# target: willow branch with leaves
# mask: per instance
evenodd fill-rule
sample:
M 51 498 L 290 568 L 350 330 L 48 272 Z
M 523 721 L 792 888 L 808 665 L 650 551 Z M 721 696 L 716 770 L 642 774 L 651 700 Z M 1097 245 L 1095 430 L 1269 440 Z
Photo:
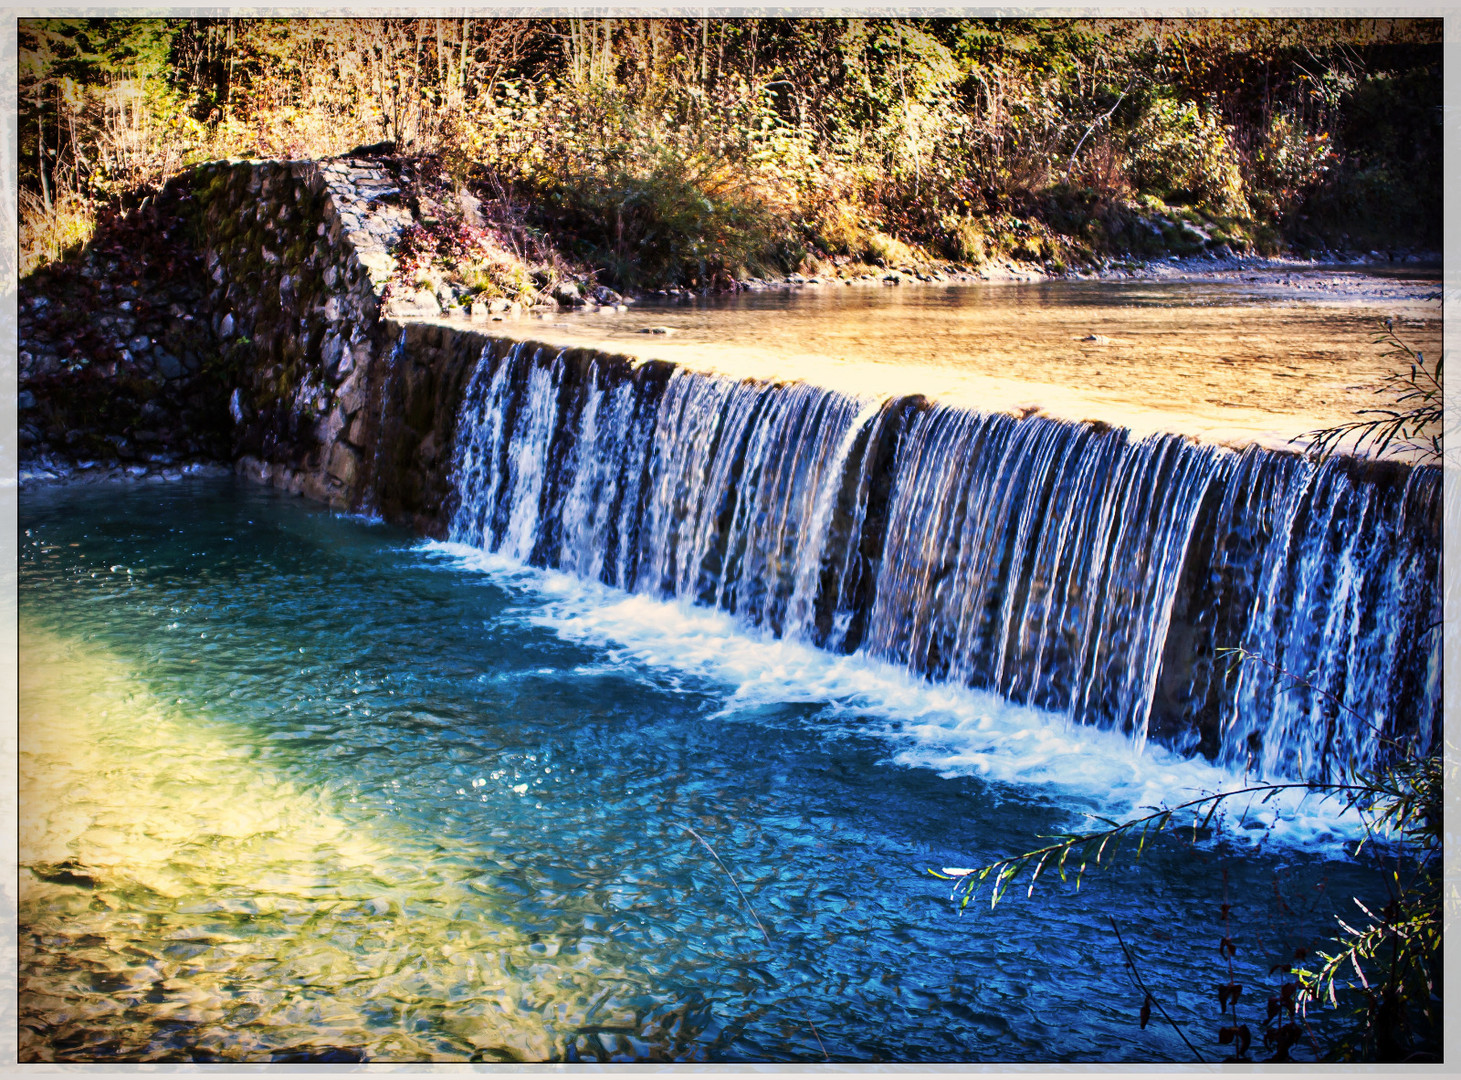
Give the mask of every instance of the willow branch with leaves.
M 960 911 L 979 895 L 985 882 L 990 882 L 990 905 L 993 909 L 1019 877 L 1029 869 L 1027 897 L 1033 894 L 1035 885 L 1052 861 L 1062 881 L 1069 881 L 1067 867 L 1075 861 L 1074 879 L 1077 890 L 1089 865 L 1110 867 L 1122 842 L 1135 839 L 1138 858 L 1152 837 L 1173 828 L 1191 828 L 1194 841 L 1205 830 L 1223 803 L 1247 795 L 1264 804 L 1283 791 L 1305 791 L 1326 798 L 1340 798 L 1348 806 L 1359 806 L 1375 795 L 1374 787 L 1359 783 L 1291 782 L 1258 784 L 1207 794 L 1172 807 L 1153 807 L 1151 813 L 1119 823 L 1097 815 L 1091 815 L 1109 827 L 1085 833 L 1059 834 L 1051 844 L 971 869 L 947 867 L 927 872 L 940 879 L 957 881 L 953 894 L 962 895 Z
M 1439 754 L 1402 760 L 1375 774 L 1356 774 L 1350 782 L 1293 782 L 1256 784 L 1206 795 L 1123 822 L 1100 818 L 1107 827 L 1095 831 L 1060 835 L 1049 844 L 971 869 L 945 867 L 928 873 L 952 882 L 962 911 L 988 886 L 991 909 L 1023 875 L 1029 897 L 1042 874 L 1053 865 L 1064 882 L 1072 865 L 1077 889 L 1088 866 L 1110 867 L 1121 844 L 1135 841 L 1138 858 L 1155 834 L 1190 826 L 1194 842 L 1224 803 L 1246 796 L 1264 804 L 1284 790 L 1311 793 L 1360 811 L 1367 836 L 1356 845 L 1356 855 L 1369 838 L 1383 831 L 1396 841 L 1396 867 L 1391 876 L 1389 901 L 1381 911 L 1354 900 L 1369 921 L 1359 928 L 1340 919 L 1333 950 L 1317 952 L 1313 971 L 1301 963 L 1287 966 L 1297 980 L 1295 1004 L 1306 1011 L 1310 1003 L 1340 1004 L 1340 992 L 1359 995 L 1365 1015 L 1357 1042 L 1337 1048 L 1340 1056 L 1385 1060 L 1399 1060 L 1397 1031 L 1414 1026 L 1409 1014 L 1439 1033 L 1442 917 L 1440 871 L 1443 771 Z M 1284 1060 L 1296 1036 L 1280 1043 L 1278 1060 Z M 1151 999 L 1144 988 L 1144 1020 Z M 1407 846 L 1411 853 L 1408 863 L 1400 855 Z
M 1291 441 L 1306 444 L 1308 451 L 1320 461 L 1344 447 L 1357 455 L 1366 451 L 1378 458 L 1393 448 L 1397 453 L 1417 455 L 1421 460 L 1441 460 L 1443 437 L 1443 357 L 1429 364 L 1421 351 L 1412 347 L 1396 331 L 1392 317 L 1380 321 L 1381 332 L 1374 342 L 1385 347 L 1384 354 L 1400 362 L 1403 368 L 1388 375 L 1372 392 L 1391 398 L 1388 406 L 1358 410 L 1359 419 L 1301 435 Z

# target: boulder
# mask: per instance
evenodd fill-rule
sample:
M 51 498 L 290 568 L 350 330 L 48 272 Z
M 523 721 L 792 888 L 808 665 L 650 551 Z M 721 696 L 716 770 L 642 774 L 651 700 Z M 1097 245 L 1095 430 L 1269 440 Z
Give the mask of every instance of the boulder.
M 558 283 L 553 287 L 552 294 L 553 299 L 562 307 L 582 307 L 585 301 L 576 282 L 565 280 Z
M 169 380 L 180 378 L 184 373 L 183 365 L 179 358 L 159 348 L 155 350 L 153 354 L 156 370 L 164 379 Z

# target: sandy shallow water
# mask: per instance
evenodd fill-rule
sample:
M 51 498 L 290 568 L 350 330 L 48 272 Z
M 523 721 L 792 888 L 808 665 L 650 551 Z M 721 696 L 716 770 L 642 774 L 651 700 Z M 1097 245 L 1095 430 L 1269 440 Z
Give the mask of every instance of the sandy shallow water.
M 805 381 L 873 398 L 914 393 L 982 411 L 1031 412 L 1128 426 L 1136 434 L 1179 432 L 1206 442 L 1293 448 L 1296 436 L 1345 421 L 1380 402 L 1373 389 L 1396 364 L 1375 341 L 1381 319 L 1390 317 L 1406 339 L 1432 357 L 1440 347 L 1440 278 L 1426 268 L 1268 267 L 1191 273 L 1140 280 L 1075 280 L 948 285 L 829 284 L 746 295 L 527 316 L 482 324 L 486 331 L 563 346 L 586 346 L 740 378 Z

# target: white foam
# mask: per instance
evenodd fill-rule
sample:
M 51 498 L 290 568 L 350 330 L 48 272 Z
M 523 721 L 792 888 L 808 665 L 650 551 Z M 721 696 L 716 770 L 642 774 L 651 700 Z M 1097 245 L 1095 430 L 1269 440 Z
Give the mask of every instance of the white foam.
M 1242 789 L 1258 782 L 1198 758 L 1185 758 L 1157 744 L 1138 745 L 1125 734 L 1073 724 L 1063 715 L 1009 702 L 991 693 L 921 680 L 900 668 L 859 655 L 838 656 L 802 642 L 774 639 L 721 611 L 624 592 L 459 544 L 427 541 L 419 547 L 459 568 L 488 573 L 498 584 L 522 596 L 525 608 L 516 615 L 565 639 L 604 648 L 614 666 L 642 673 L 645 667 L 692 678 L 696 688 L 724 695 L 724 704 L 710 719 L 726 723 L 744 721 L 756 709 L 789 704 L 818 705 L 817 722 L 830 733 L 851 728 L 887 739 L 890 760 L 907 768 L 930 768 L 946 778 L 976 776 L 995 783 L 1043 787 L 1072 810 L 1122 820 L 1159 806 L 1170 808 L 1208 794 Z M 1361 838 L 1365 829 L 1357 814 L 1303 789 L 1241 797 L 1225 801 L 1211 822 L 1238 835 L 1325 848 Z

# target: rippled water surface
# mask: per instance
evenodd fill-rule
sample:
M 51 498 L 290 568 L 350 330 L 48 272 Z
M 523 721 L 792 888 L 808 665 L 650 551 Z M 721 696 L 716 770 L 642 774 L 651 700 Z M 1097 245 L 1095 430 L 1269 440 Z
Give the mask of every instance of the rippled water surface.
M 1102 420 L 1144 431 L 1170 431 L 1216 441 L 1285 447 L 1294 436 L 1351 419 L 1355 410 L 1375 405 L 1372 387 L 1396 366 L 1375 343 L 1379 319 L 1394 318 L 1411 344 L 1433 357 L 1440 344 L 1440 279 L 1435 269 L 1321 267 L 1211 272 L 1184 280 L 1077 280 L 959 285 L 830 284 L 690 302 L 641 304 L 621 313 L 610 310 L 490 324 L 518 336 L 597 347 L 742 375 L 807 379 L 824 386 L 882 394 L 921 393 L 984 410 L 1038 409 L 1062 418 Z
M 1194 847 L 1174 838 L 1073 890 L 1055 880 L 963 918 L 927 867 L 971 866 L 1108 814 L 1234 778 L 983 696 L 917 684 L 863 661 L 752 638 L 721 616 L 611 592 L 440 545 L 228 481 L 77 487 L 23 493 L 21 551 L 21 1060 L 374 1060 L 1041 1061 L 1190 1059 L 1171 1030 L 1136 1025 L 1139 1004 L 1108 919 L 1115 918 L 1155 990 L 1215 1060 L 1218 906 L 1227 887 L 1256 1026 L 1271 964 L 1315 943 L 1365 876 L 1334 854 L 1347 826 L 1312 806 L 1276 830 L 1270 808 Z

